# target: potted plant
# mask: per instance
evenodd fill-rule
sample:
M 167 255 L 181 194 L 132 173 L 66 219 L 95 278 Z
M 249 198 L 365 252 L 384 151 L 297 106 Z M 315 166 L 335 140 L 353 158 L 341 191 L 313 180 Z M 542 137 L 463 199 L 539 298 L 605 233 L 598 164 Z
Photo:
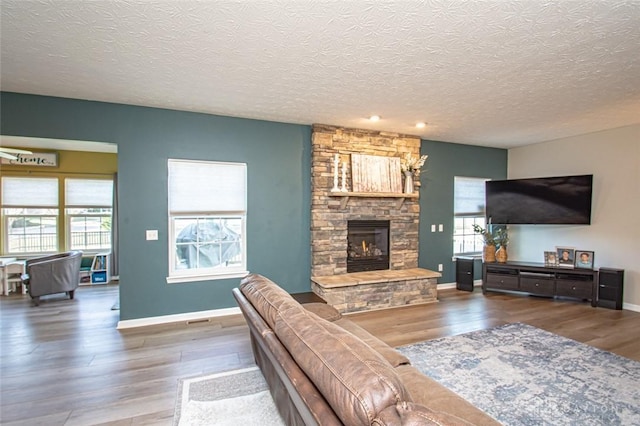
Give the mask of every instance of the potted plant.
M 507 261 L 508 257 L 507 248 L 509 241 L 508 231 L 507 231 L 506 227 L 502 227 L 497 230 L 495 234 L 495 242 L 499 247 L 495 255 L 497 262 L 504 263 Z
M 473 228 L 474 231 L 482 236 L 484 242 L 483 255 L 483 261 L 489 263 L 496 261 L 496 242 L 494 236 L 489 229 L 482 228 L 482 227 L 474 223 Z

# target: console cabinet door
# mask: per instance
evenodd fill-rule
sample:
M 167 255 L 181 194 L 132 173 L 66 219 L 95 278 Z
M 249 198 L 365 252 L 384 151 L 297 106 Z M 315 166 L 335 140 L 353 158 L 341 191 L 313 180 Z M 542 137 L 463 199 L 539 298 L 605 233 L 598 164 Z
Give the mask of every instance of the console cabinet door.
M 571 280 L 556 280 L 556 295 L 559 296 L 570 297 L 584 299 L 592 299 L 593 295 L 593 282 Z
M 520 278 L 520 289 L 521 291 L 533 294 L 547 296 L 554 296 L 554 281 L 552 278 L 534 277 L 524 277 L 524 276 Z
M 491 288 L 507 290 L 513 290 L 517 291 L 519 289 L 518 282 L 518 276 L 510 275 L 506 274 L 502 274 L 486 273 L 486 287 Z

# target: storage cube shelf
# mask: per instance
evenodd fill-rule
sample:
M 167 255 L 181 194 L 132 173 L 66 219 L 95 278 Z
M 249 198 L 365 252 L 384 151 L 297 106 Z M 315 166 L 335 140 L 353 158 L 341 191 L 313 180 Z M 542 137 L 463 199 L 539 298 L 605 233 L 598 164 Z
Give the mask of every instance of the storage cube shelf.
M 110 253 L 99 253 L 90 258 L 91 262 L 89 267 L 87 267 L 84 259 L 80 273 L 80 280 L 81 284 L 105 284 L 109 283 L 111 279 L 110 272 Z

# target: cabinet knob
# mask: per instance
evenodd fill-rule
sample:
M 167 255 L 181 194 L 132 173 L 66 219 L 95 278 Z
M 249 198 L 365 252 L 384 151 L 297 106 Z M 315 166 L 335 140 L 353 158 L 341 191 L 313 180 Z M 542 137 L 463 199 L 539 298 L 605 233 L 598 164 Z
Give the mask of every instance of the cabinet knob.
M 574 286 L 571 288 L 574 290 L 576 290 L 576 287 Z
M 535 286 L 538 287 L 539 287 L 539 283 L 535 283 Z

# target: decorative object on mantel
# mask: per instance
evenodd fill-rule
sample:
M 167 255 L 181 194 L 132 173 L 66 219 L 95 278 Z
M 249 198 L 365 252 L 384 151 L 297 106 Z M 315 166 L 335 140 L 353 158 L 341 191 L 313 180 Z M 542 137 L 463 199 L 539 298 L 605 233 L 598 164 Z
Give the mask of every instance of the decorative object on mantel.
M 493 234 L 488 230 L 490 229 L 485 229 L 478 225 L 474 223 L 473 228 L 474 232 L 480 234 L 483 238 L 484 243 L 483 254 L 483 262 L 488 263 L 492 263 L 496 261 L 496 243 Z
M 339 158 L 339 154 L 335 154 L 333 164 L 333 187 L 331 191 L 332 192 L 340 192 L 340 189 L 338 185 L 338 178 Z
M 413 181 L 413 175 L 410 171 L 406 171 L 404 172 L 405 180 L 404 193 L 409 194 L 413 193 L 414 186 Z
M 402 193 L 402 186 L 400 176 L 401 163 L 399 157 L 391 157 L 357 154 L 351 154 L 352 172 L 352 187 L 353 192 L 371 193 Z
M 497 263 L 506 263 L 508 259 L 507 247 L 509 241 L 508 232 L 506 228 L 499 228 L 495 234 L 495 242 L 499 247 L 495 255 Z
M 346 183 L 346 170 L 347 164 L 346 162 L 342 162 L 342 173 L 341 188 L 341 192 L 347 192 Z
M 414 188 L 413 179 L 414 177 L 418 178 L 420 174 L 420 171 L 429 155 L 423 155 L 418 158 L 412 156 L 411 153 L 407 153 L 401 161 L 401 169 L 405 177 L 405 181 L 404 192 L 409 194 L 413 192 Z

